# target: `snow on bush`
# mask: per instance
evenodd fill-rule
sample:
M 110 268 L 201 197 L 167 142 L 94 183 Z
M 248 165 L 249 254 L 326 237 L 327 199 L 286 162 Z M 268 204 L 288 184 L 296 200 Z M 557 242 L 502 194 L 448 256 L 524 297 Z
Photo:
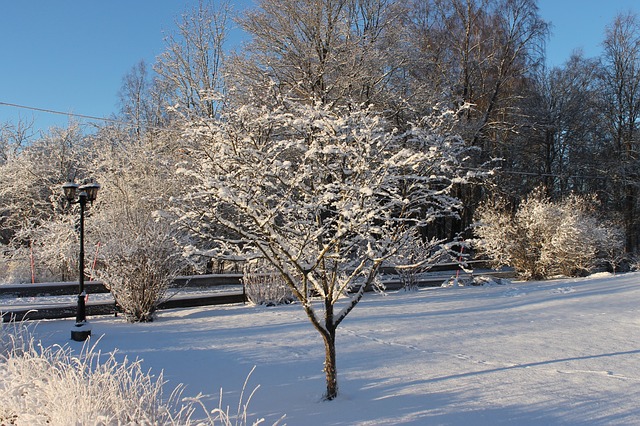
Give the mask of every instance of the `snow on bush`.
M 76 213 L 70 216 L 61 215 L 45 223 L 31 232 L 32 250 L 35 264 L 41 270 L 36 272 L 36 276 L 40 281 L 51 279 L 69 280 L 77 278 L 78 274 L 79 237 L 75 223 L 79 218 Z
M 3 396 L 0 406 L 0 424 L 30 425 L 121 424 L 182 424 L 181 420 L 188 419 L 192 410 L 189 406 L 179 406 L 180 387 L 172 393 L 167 403 L 163 403 L 162 373 L 156 378 L 144 372 L 139 361 L 129 362 L 126 358 L 119 363 L 114 353 L 105 357 L 88 346 L 76 357 L 69 348 L 59 346 L 43 347 L 31 341 L 12 347 L 0 360 L 0 391 Z
M 166 398 L 164 391 L 165 383 L 162 372 L 155 376 L 143 370 L 142 362 L 138 360 L 132 362 L 116 353 L 103 354 L 95 350 L 95 346 L 85 345 L 78 356 L 68 346 L 58 346 L 44 347 L 35 341 L 30 331 L 21 323 L 2 324 L 0 331 L 0 391 L 2 398 L 0 405 L 0 425 L 150 425 L 207 425 L 240 426 L 249 424 L 248 405 L 257 388 L 244 400 L 245 389 L 249 378 L 245 382 L 235 414 L 229 414 L 229 408 L 223 409 L 222 390 L 218 407 L 212 410 L 207 409 L 203 402 L 204 395 L 200 394 L 196 397 L 182 398 L 183 385 L 178 385 Z M 194 420 L 198 407 L 205 411 L 205 420 Z M 257 420 L 250 424 L 258 425 L 263 420 Z
M 394 269 L 401 281 L 404 289 L 408 291 L 417 289 L 419 279 L 421 274 L 426 272 L 438 263 L 449 262 L 456 258 L 452 251 L 453 243 L 446 243 L 442 240 L 433 239 L 429 240 L 424 239 L 419 235 L 415 235 L 409 234 L 407 239 L 388 260 L 390 264 L 394 265 Z
M 32 276 L 29 257 L 27 252 L 25 249 L 19 250 L 13 250 L 6 246 L 0 246 L 0 250 L 4 250 L 4 254 L 0 254 L 0 284 L 22 284 L 31 282 Z
M 188 272 L 189 261 L 183 256 L 182 245 L 189 241 L 182 241 L 183 235 L 172 223 L 174 219 L 166 210 L 171 196 L 189 186 L 174 174 L 175 152 L 169 149 L 169 141 L 162 136 L 141 140 L 132 140 L 126 135 L 115 132 L 112 136 L 121 143 L 119 149 L 109 152 L 101 158 L 96 173 L 96 179 L 103 184 L 88 224 L 89 234 L 101 243 L 96 271 L 96 275 L 111 291 L 130 322 L 151 321 L 157 306 L 164 298 L 167 288 L 176 276 Z
M 13 273 L 20 271 L 19 275 L 15 275 L 7 282 L 15 282 L 30 283 L 33 277 L 35 282 L 64 281 L 77 278 L 78 272 L 78 258 L 79 242 L 74 221 L 78 219 L 75 215 L 59 215 L 36 226 L 26 226 L 17 231 L 14 239 L 7 252 L 14 266 Z M 20 241 L 29 241 L 30 245 L 26 246 Z
M 614 226 L 600 222 L 590 207 L 595 201 L 577 196 L 571 196 L 559 202 L 553 202 L 542 195 L 541 191 L 536 191 L 521 204 L 515 213 L 510 213 L 503 202 L 496 205 L 486 204 L 480 207 L 477 213 L 478 223 L 476 229 L 478 249 L 490 257 L 497 266 L 512 266 L 524 279 L 542 279 L 557 275 L 574 276 L 589 272 L 596 264 L 598 260 L 609 261 L 623 252 L 622 234 Z
M 96 275 L 112 293 L 118 305 L 124 313 L 128 322 L 151 322 L 157 307 L 164 297 L 169 286 L 183 265 L 183 259 L 172 232 L 166 223 L 154 220 L 141 215 L 135 217 L 132 212 L 127 220 L 119 223 L 103 221 L 100 232 L 103 244 L 99 257 L 99 264 L 95 271 Z
M 511 283 L 511 281 L 507 279 L 500 278 L 488 276 L 466 276 L 464 277 L 453 277 L 445 281 L 441 286 L 445 288 L 456 287 L 467 287 L 472 286 L 476 287 L 481 286 L 488 286 L 507 285 Z

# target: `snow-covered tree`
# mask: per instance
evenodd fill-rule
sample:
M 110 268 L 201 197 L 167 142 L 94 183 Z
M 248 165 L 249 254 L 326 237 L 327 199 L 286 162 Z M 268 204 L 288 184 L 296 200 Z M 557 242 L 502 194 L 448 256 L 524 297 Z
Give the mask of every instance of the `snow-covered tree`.
M 52 127 L 47 134 L 15 152 L 8 161 L 0 166 L 0 223 L 7 239 L 11 239 L 17 230 L 41 223 L 52 216 L 57 206 L 56 200 L 62 199 L 61 184 L 74 178 L 82 176 L 84 172 L 81 166 L 88 154 L 83 145 L 82 135 L 78 126 L 73 124 L 66 128 Z
M 301 104 L 282 99 L 274 110 L 246 105 L 228 111 L 218 120 L 194 122 L 184 135 L 199 142 L 201 148 L 194 153 L 191 161 L 183 163 L 181 171 L 193 179 L 193 191 L 180 202 L 183 223 L 204 238 L 215 239 L 226 247 L 234 247 L 240 253 L 258 254 L 272 264 L 298 300 L 313 325 L 323 338 L 325 349 L 326 399 L 335 399 L 338 391 L 335 343 L 337 328 L 361 299 L 367 286 L 372 285 L 382 262 L 394 254 L 416 227 L 426 226 L 437 217 L 454 214 L 461 205 L 447 193 L 454 182 L 462 182 L 466 178 L 458 175 L 466 151 L 461 140 L 440 127 L 444 122 L 441 118 L 425 121 L 402 133 L 388 127 L 386 122 L 367 108 L 338 109 L 317 103 Z
M 86 175 L 86 166 L 92 162 L 92 155 L 77 124 L 71 124 L 66 128 L 52 127 L 45 135 L 18 148 L 15 144 L 6 163 L 0 165 L 0 244 L 4 243 L 3 254 L 9 257 L 12 271 L 29 270 L 30 250 L 33 249 L 36 262 L 34 267 L 41 271 L 43 266 L 59 278 L 69 273 L 68 253 L 70 233 L 60 224 L 70 222 L 63 208 L 63 196 L 61 185 L 65 182 L 75 179 L 83 179 Z M 0 276 L 5 275 L 1 269 Z

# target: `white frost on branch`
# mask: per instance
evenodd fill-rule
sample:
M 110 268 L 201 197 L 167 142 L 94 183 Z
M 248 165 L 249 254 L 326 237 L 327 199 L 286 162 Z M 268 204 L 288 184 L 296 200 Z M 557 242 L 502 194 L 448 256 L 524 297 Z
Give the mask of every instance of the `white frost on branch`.
M 383 261 L 397 253 L 401 245 L 411 243 L 407 236 L 438 218 L 455 214 L 461 203 L 449 194 L 454 184 L 465 182 L 465 173 L 461 167 L 469 152 L 460 138 L 440 131 L 437 124 L 444 120 L 428 120 L 403 132 L 393 128 L 372 110 L 363 107 L 340 110 L 318 104 L 300 104 L 281 99 L 279 106 L 272 110 L 247 105 L 226 111 L 218 120 L 192 124 L 189 134 L 200 149 L 183 172 L 193 179 L 191 192 L 176 203 L 183 224 L 205 242 L 237 240 L 239 244 L 227 246 L 239 255 L 259 253 L 278 273 L 305 310 L 310 320 L 330 347 L 334 344 L 336 328 L 356 305 L 367 287 L 373 285 L 379 268 Z

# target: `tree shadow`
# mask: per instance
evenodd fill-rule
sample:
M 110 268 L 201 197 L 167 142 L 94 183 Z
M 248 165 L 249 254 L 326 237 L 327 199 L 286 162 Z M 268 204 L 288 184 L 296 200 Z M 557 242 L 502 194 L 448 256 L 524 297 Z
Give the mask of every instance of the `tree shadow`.
M 576 357 L 565 358 L 550 360 L 505 366 L 485 370 L 463 373 L 452 375 L 437 377 L 425 381 L 427 382 L 437 382 L 447 380 L 477 376 L 510 370 L 534 367 L 554 364 L 573 361 L 587 360 L 626 355 L 633 355 L 640 354 L 640 349 L 636 350 L 609 353 Z

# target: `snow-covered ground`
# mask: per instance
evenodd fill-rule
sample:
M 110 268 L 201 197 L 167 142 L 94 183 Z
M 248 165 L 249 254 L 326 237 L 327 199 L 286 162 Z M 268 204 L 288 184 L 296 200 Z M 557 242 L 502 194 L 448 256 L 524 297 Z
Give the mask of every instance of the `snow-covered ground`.
M 338 329 L 339 399 L 328 402 L 321 399 L 325 386 L 322 365 L 324 354 L 322 343 L 298 304 L 271 308 L 233 305 L 162 311 L 154 324 L 128 324 L 112 316 L 90 318 L 95 339 L 102 335 L 97 347 L 105 352 L 117 349 L 123 356 L 144 358 L 144 365 L 154 371 L 164 370 L 169 389 L 182 382 L 188 386 L 184 395 L 212 394 L 211 408 L 216 408 L 219 389 L 224 388 L 224 402 L 234 410 L 246 375 L 256 366 L 248 387 L 260 386 L 248 409 L 255 418 L 264 417 L 269 425 L 285 414 L 288 425 L 585 425 L 640 424 L 640 273 L 614 276 L 603 275 L 582 279 L 573 279 L 483 287 L 422 289 L 416 292 L 393 292 L 386 295 L 368 293 Z M 65 344 L 80 348 L 82 344 L 68 341 L 73 320 L 42 321 L 35 330 L 45 344 Z

